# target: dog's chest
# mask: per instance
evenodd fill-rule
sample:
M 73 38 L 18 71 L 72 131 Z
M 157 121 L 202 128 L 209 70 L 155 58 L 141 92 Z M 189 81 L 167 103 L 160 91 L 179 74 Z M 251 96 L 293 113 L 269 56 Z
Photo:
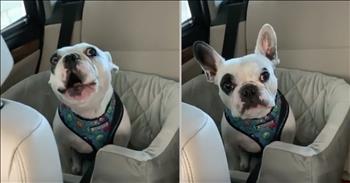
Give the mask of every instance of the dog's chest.
M 70 148 L 74 148 L 77 152 L 82 153 L 91 153 L 93 150 L 92 146 L 78 136 L 69 129 L 68 129 L 66 125 L 64 125 L 59 116 L 57 110 L 53 124 L 53 131 L 57 142 L 59 146 L 64 146 Z
M 92 119 L 88 119 L 81 117 L 73 112 L 67 105 L 61 104 L 58 109 L 58 113 L 62 124 L 80 139 L 84 141 L 94 149 L 95 152 L 102 147 L 107 144 L 112 143 L 114 135 L 121 121 L 123 114 L 123 105 L 116 93 L 111 99 L 106 109 L 104 114 L 97 118 Z
M 223 117 L 221 122 L 222 134 L 225 141 L 228 142 L 233 145 L 244 149 L 245 151 L 253 153 L 259 153 L 261 150 L 261 148 L 257 142 L 256 142 L 251 138 L 235 129 L 230 126 L 225 117 Z
M 267 145 L 276 140 L 280 140 L 280 136 L 285 123 L 289 114 L 289 106 L 283 95 L 278 92 L 276 99 L 276 104 L 267 115 L 261 118 L 244 119 L 237 117 L 232 116 L 230 109 L 225 108 L 223 118 L 223 132 L 227 136 L 227 140 L 231 141 L 231 138 L 233 138 L 235 142 L 234 144 L 239 144 L 239 146 L 245 149 L 249 152 L 256 152 L 257 150 L 256 145 L 260 146 L 259 150 L 263 148 Z

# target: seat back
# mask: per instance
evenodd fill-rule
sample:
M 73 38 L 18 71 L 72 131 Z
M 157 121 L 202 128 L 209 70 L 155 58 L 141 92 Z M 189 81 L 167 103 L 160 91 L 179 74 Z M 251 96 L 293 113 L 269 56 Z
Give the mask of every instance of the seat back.
M 182 126 L 180 146 L 180 182 L 230 182 L 230 176 L 225 152 L 219 132 L 213 120 L 205 113 L 196 107 L 186 104 L 182 104 L 182 121 L 181 119 Z
M 2 99 L 1 112 L 1 182 L 62 182 L 62 174 L 58 151 L 54 137 L 48 121 L 37 111 L 30 107 L 10 100 Z M 12 67 L 12 57 L 2 37 L 1 38 L 1 84 L 6 79 Z
M 350 67 L 350 57 L 349 53 L 350 47 L 350 36 L 349 32 L 350 26 L 350 2 L 346 1 L 337 2 L 329 1 L 319 1 L 315 2 L 311 1 L 250 1 L 248 5 L 246 26 L 247 50 L 249 54 L 254 51 L 256 41 L 259 30 L 263 24 L 268 23 L 272 25 L 276 31 L 278 42 L 278 51 L 281 62 L 280 67 L 301 69 L 304 70 L 321 72 L 327 74 L 340 77 L 350 81 L 350 75 L 349 71 Z
M 145 2 L 139 1 L 135 2 L 113 1 L 104 2 L 92 1 L 85 1 L 82 20 L 81 37 L 82 41 L 95 44 L 102 49 L 110 51 L 114 62 L 123 70 L 140 71 L 138 72 L 152 73 L 176 80 L 179 80 L 179 69 L 178 65 L 179 61 L 179 2 Z
M 1 111 L 1 182 L 63 182 L 61 168 L 58 151 L 52 130 L 47 120 L 37 111 L 30 107 L 14 101 L 4 100 L 4 105 Z

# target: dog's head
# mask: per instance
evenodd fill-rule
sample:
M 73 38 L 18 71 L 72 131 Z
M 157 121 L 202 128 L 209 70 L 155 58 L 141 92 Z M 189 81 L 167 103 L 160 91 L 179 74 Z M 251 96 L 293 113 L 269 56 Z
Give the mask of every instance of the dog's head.
M 112 58 L 109 52 L 105 52 L 93 45 L 85 43 L 80 43 L 73 46 L 64 47 L 57 50 L 52 56 L 50 60 L 51 64 L 51 73 L 49 83 L 55 94 L 61 101 L 69 106 L 72 105 L 77 105 L 87 103 L 94 97 L 103 95 L 111 84 L 111 70 L 118 70 L 118 67 L 112 62 Z
M 231 111 L 232 115 L 241 117 L 242 118 L 255 118 L 265 116 L 275 104 L 275 97 L 277 93 L 277 79 L 274 73 L 275 66 L 279 63 L 277 52 L 277 40 L 275 32 L 271 25 L 265 23 L 259 32 L 256 44 L 255 53 L 238 58 L 231 59 L 226 61 L 211 47 L 207 44 L 200 41 L 194 43 L 193 47 L 195 59 L 196 59 L 205 73 L 208 81 L 216 84 L 219 88 L 219 95 L 223 102 Z

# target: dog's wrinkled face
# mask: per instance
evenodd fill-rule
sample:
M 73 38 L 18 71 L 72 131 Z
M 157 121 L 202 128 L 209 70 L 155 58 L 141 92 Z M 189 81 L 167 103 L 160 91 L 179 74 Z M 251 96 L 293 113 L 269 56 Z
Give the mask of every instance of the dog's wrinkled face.
M 193 48 L 195 57 L 205 73 L 209 82 L 214 82 L 219 88 L 219 95 L 226 107 L 230 109 L 233 116 L 237 116 L 246 119 L 263 117 L 268 113 L 275 104 L 275 99 L 277 92 L 277 79 L 274 73 L 274 68 L 279 62 L 277 51 L 277 40 L 276 35 L 273 29 L 269 24 L 265 24 L 260 30 L 256 44 L 255 53 L 238 58 L 231 59 L 226 61 L 211 47 L 207 44 L 203 42 L 195 42 Z
M 69 106 L 71 105 L 85 103 L 87 102 L 96 95 L 101 92 L 105 92 L 110 84 L 111 78 L 111 70 L 118 70 L 118 68 L 112 61 L 111 55 L 107 52 L 101 51 L 100 49 L 93 45 L 85 43 L 81 43 L 73 46 L 65 47 L 57 50 L 52 56 L 50 60 L 51 64 L 51 73 L 49 83 L 54 92 L 61 101 Z

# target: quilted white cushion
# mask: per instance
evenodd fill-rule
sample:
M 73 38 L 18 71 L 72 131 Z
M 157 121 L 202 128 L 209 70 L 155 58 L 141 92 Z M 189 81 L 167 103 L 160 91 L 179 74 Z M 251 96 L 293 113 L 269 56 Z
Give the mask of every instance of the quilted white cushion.
M 313 141 L 324 127 L 336 103 L 340 101 L 348 101 L 350 106 L 350 95 L 349 90 L 338 90 L 343 87 L 347 88 L 348 84 L 342 79 L 327 76 L 319 73 L 311 72 L 306 72 L 297 70 L 279 69 L 276 71 L 278 78 L 279 88 L 288 101 L 294 113 L 297 124 L 296 144 L 307 145 L 313 142 Z
M 171 111 L 174 107 L 179 107 L 178 97 L 179 87 L 178 83 L 174 81 L 165 79 L 154 75 L 137 73 L 135 72 L 119 71 L 119 73 L 113 75 L 113 80 L 112 84 L 115 90 L 119 95 L 129 113 L 132 126 L 132 133 L 130 145 L 132 149 L 141 150 L 147 147 L 159 132 Z

